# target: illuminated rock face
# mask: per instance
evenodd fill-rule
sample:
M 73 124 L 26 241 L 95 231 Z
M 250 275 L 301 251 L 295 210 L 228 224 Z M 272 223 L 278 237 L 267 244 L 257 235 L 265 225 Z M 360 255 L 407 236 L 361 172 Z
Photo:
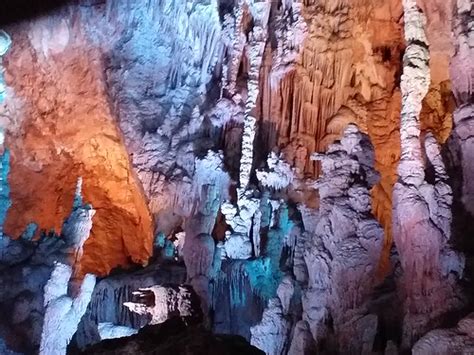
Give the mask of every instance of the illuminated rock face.
M 84 198 L 97 208 L 91 239 L 86 243 L 83 264 L 85 272 L 92 271 L 98 274 L 106 274 L 115 266 L 128 264 L 133 261 L 145 264 L 150 255 L 153 232 L 151 217 L 142 190 L 131 168 L 123 140 L 109 106 L 103 75 L 104 68 L 100 61 L 101 55 L 95 48 L 87 48 L 86 41 L 63 20 L 59 19 L 50 27 L 51 23 L 47 19 L 35 21 L 30 25 L 20 25 L 14 33 L 16 45 L 4 61 L 6 81 L 13 96 L 6 103 L 5 115 L 9 119 L 6 123 L 7 136 L 6 145 L 11 149 L 11 166 L 9 178 L 12 206 L 8 212 L 4 230 L 7 235 L 17 237 L 22 234 L 29 223 L 36 223 L 39 230 L 58 232 L 71 206 L 76 178 L 82 175 Z

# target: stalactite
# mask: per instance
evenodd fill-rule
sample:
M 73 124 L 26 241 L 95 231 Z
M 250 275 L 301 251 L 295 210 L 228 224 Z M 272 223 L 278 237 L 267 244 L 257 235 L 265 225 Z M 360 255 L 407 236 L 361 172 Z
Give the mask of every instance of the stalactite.
M 242 59 L 246 41 L 246 37 L 244 33 L 244 24 L 243 22 L 245 11 L 246 0 L 239 0 L 233 9 L 232 14 L 226 14 L 224 18 L 223 31 L 223 37 L 226 43 L 229 59 L 229 64 L 226 64 L 226 72 L 223 73 L 223 87 L 229 91 L 230 96 L 233 96 L 235 93 L 239 68 Z
M 267 160 L 268 167 L 268 171 L 263 170 L 256 172 L 258 180 L 267 188 L 272 188 L 276 190 L 280 190 L 285 188 L 292 184 L 294 179 L 294 171 L 288 163 L 284 161 L 282 157 L 278 157 L 273 151 L 269 156 Z
M 256 119 L 253 112 L 256 106 L 257 100 L 259 93 L 259 75 L 268 34 L 268 18 L 270 10 L 270 2 L 256 3 L 250 5 L 254 23 L 253 31 L 249 34 L 248 53 L 248 57 L 250 65 L 248 74 L 249 78 L 247 85 L 247 98 L 245 106 L 244 129 L 242 139 L 242 156 L 240 164 L 240 188 L 243 193 L 248 186 L 253 160 L 254 141 L 256 129 Z

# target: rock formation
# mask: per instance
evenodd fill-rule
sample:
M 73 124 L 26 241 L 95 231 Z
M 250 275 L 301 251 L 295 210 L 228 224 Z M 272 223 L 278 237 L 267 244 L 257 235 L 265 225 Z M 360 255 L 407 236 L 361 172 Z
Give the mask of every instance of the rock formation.
M 334 341 L 334 351 L 345 352 L 364 353 L 372 348 L 377 328 L 377 316 L 369 313 L 369 304 L 371 293 L 376 284 L 377 265 L 383 245 L 383 229 L 371 214 L 369 189 L 377 182 L 376 174 L 373 169 L 374 157 L 370 142 L 367 136 L 360 132 L 356 126 L 350 125 L 346 129 L 340 142 L 329 146 L 328 151 L 325 155 L 315 154 L 313 158 L 321 161 L 322 177 L 313 185 L 319 189 L 320 201 L 319 215 L 314 226 L 305 224 L 305 229 L 309 232 L 305 246 L 304 259 L 308 272 L 308 283 L 303 295 L 303 318 L 316 343 L 326 339 Z M 327 318 L 332 319 L 332 329 L 327 328 Z
M 426 169 L 421 145 L 420 126 L 420 114 L 422 107 L 422 101 L 429 89 L 429 49 L 424 30 L 425 19 L 414 1 L 405 0 L 404 6 L 406 50 L 401 84 L 402 96 L 401 127 L 401 156 L 398 168 L 398 180 L 394 187 L 393 196 L 393 233 L 401 264 L 403 274 L 401 278 L 399 290 L 402 294 L 404 309 L 402 346 L 408 347 L 437 321 L 440 316 L 461 306 L 462 294 L 456 284 L 457 278 L 462 277 L 464 266 L 464 257 L 458 254 L 450 248 L 452 191 L 448 184 L 445 168 L 436 139 L 429 132 L 424 138 L 424 153 L 427 159 Z M 427 182 L 426 174 L 430 168 L 433 182 Z
M 86 275 L 77 293 L 74 297 L 68 296 L 68 288 L 70 279 L 72 275 L 72 267 L 57 262 L 50 277 L 45 287 L 44 303 L 46 308 L 40 346 L 39 354 L 44 355 L 62 355 L 66 354 L 67 346 L 70 341 L 77 330 L 79 322 L 84 314 L 91 299 L 92 293 L 95 286 L 95 276 L 90 274 Z
M 202 317 L 200 305 L 197 301 L 197 297 L 192 288 L 185 286 L 172 287 L 154 286 L 153 287 L 136 291 L 133 294 L 137 300 L 136 302 L 127 302 L 123 304 L 133 312 L 144 315 L 147 314 L 152 315 L 149 324 L 153 325 L 163 323 L 167 320 L 175 317 L 179 317 L 184 320 L 196 317 Z
M 4 70 L 2 64 L 2 57 L 6 54 L 9 49 L 11 45 L 11 39 L 9 35 L 5 31 L 1 30 L 0 31 L 0 104 L 2 104 L 5 98 L 6 92 L 6 87 L 3 74 Z
M 459 321 L 455 328 L 447 329 L 437 329 L 429 332 L 419 340 L 415 344 L 412 349 L 412 353 L 415 355 L 434 354 L 467 353 L 473 351 L 474 347 L 472 327 L 473 327 L 473 315 L 471 314 Z
M 473 112 L 473 5 L 471 0 L 135 0 L 22 1 L 5 0 L 0 15 L 0 305 L 0 353 L 88 353 L 126 352 L 233 351 L 255 351 L 246 341 L 268 354 L 353 353 L 442 352 L 469 352 L 472 275 L 474 195 L 471 131 Z

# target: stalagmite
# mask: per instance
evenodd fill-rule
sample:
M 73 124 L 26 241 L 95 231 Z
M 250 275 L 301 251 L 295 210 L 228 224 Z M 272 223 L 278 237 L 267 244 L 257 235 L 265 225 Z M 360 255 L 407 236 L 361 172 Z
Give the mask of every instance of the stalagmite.
M 373 173 L 373 156 L 363 150 L 372 148 L 369 139 L 353 125 L 349 125 L 345 130 L 343 138 L 329 147 L 327 154 L 314 154 L 314 159 L 320 160 L 322 165 L 322 175 L 315 185 L 319 190 L 320 200 L 319 215 L 315 221 L 317 225 L 311 225 L 312 218 L 304 217 L 305 228 L 310 232 L 306 237 L 304 257 L 308 273 L 308 284 L 302 296 L 303 308 L 303 319 L 308 325 L 315 344 L 333 335 L 337 340 L 337 346 L 333 351 L 360 353 L 372 348 L 377 328 L 377 316 L 369 314 L 370 296 L 376 282 L 376 269 L 383 242 L 383 230 L 370 213 L 370 200 L 369 189 L 376 181 L 370 178 Z M 328 329 L 325 321 L 329 316 L 333 323 L 332 330 Z M 297 343 L 307 344 L 307 338 L 292 340 Z M 305 337 L 306 332 L 300 332 L 298 336 Z M 364 343 L 359 340 L 366 339 Z
M 251 344 L 262 350 L 268 355 L 279 355 L 284 352 L 287 335 L 290 329 L 289 322 L 285 317 L 280 300 L 277 298 L 269 300 L 268 305 L 263 314 L 261 322 L 255 326 L 251 328 Z
M 456 283 L 456 278 L 462 275 L 464 259 L 450 248 L 448 244 L 450 236 L 452 192 L 450 187 L 446 182 L 447 177 L 436 140 L 429 133 L 425 138 L 424 148 L 427 158 L 427 165 L 432 167 L 435 180 L 430 184 L 425 179 L 425 164 L 423 159 L 420 134 L 420 115 L 423 97 L 428 93 L 430 73 L 428 43 L 424 32 L 425 18 L 418 8 L 414 0 L 404 0 L 404 4 L 406 50 L 404 58 L 404 68 L 401 85 L 402 95 L 401 130 L 401 148 L 402 152 L 398 168 L 399 179 L 393 189 L 393 233 L 400 260 L 403 273 L 399 282 L 400 297 L 403 301 L 403 332 L 402 347 L 409 348 L 419 337 L 436 324 L 444 313 L 461 307 L 461 295 Z
M 133 294 L 137 301 L 131 302 L 125 302 L 124 305 L 131 311 L 142 315 L 147 314 L 151 315 L 151 319 L 150 324 L 160 324 L 174 317 L 179 317 L 183 319 L 198 317 L 202 314 L 199 304 L 199 300 L 194 291 L 190 286 L 182 285 L 177 286 L 155 286 L 148 288 L 137 290 Z
M 92 207 L 90 204 L 84 204 L 82 200 L 82 178 L 79 178 L 77 184 L 74 200 L 73 209 L 71 213 L 64 223 L 62 230 L 62 234 L 67 244 L 71 249 L 72 264 L 79 264 L 83 254 L 83 247 L 85 242 L 89 238 L 93 223 L 92 219 L 96 211 Z
M 183 249 L 183 258 L 186 265 L 188 277 L 188 281 L 193 287 L 196 293 L 200 296 L 203 312 L 207 316 L 209 309 L 210 298 L 209 289 L 209 283 L 215 273 L 214 267 L 215 253 L 221 251 L 216 249 L 216 244 L 211 234 L 213 230 L 222 200 L 227 197 L 229 181 L 229 177 L 223 169 L 223 165 L 222 156 L 208 151 L 208 155 L 201 161 L 196 164 L 196 184 L 202 196 L 200 203 L 194 216 L 190 218 L 185 227 L 185 239 Z
M 41 338 L 40 355 L 65 355 L 68 344 L 77 330 L 79 322 L 84 314 L 91 299 L 96 280 L 94 275 L 87 274 L 82 282 L 76 296 L 69 296 L 68 289 L 73 269 L 69 266 L 57 262 L 48 282 L 45 287 L 45 294 L 44 299 L 46 310 Z

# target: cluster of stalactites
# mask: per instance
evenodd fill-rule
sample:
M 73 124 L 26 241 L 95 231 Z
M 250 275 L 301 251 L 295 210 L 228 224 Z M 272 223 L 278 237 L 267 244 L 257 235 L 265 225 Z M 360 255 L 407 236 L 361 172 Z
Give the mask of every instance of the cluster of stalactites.
M 452 86 L 457 106 L 453 114 L 453 131 L 450 142 L 450 149 L 453 157 L 455 157 L 453 164 L 456 170 L 456 175 L 460 170 L 463 174 L 459 176 L 459 185 L 461 189 L 458 193 L 464 208 L 471 216 L 474 215 L 474 180 L 471 175 L 474 168 L 474 150 L 473 148 L 474 140 L 471 133 L 474 128 L 474 103 L 473 99 L 474 93 L 474 20 L 472 14 L 474 6 L 471 0 L 457 0 L 455 8 L 453 32 L 455 40 L 455 52 L 450 64 L 450 73 Z
M 455 52 L 450 64 L 450 74 L 453 91 L 459 109 L 466 105 L 472 105 L 472 99 L 474 92 L 474 20 L 472 13 L 474 6 L 471 0 L 456 0 L 454 18 L 453 32 L 455 40 Z
M 180 87 L 187 84 L 189 74 L 203 87 L 208 83 L 212 76 L 214 68 L 222 59 L 221 23 L 219 19 L 218 2 L 214 0 L 203 2 L 191 2 L 184 0 L 143 0 L 135 3 L 128 0 L 107 1 L 105 18 L 122 21 L 126 26 L 132 26 L 133 21 L 149 21 L 156 33 L 174 34 L 171 51 L 172 54 L 167 79 L 171 87 Z
M 276 38 L 277 47 L 273 53 L 273 57 L 272 68 L 270 76 L 270 89 L 277 90 L 282 80 L 289 72 L 295 68 L 295 64 L 300 60 L 301 50 L 304 40 L 307 36 L 308 28 L 307 24 L 302 14 L 303 4 L 298 1 L 286 0 L 282 2 L 282 9 L 281 13 L 277 15 L 274 22 L 275 24 L 274 34 Z

